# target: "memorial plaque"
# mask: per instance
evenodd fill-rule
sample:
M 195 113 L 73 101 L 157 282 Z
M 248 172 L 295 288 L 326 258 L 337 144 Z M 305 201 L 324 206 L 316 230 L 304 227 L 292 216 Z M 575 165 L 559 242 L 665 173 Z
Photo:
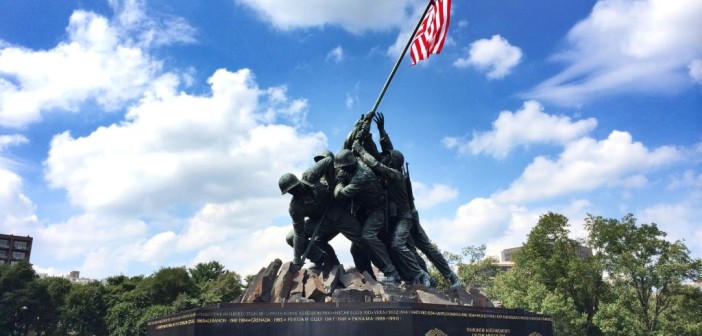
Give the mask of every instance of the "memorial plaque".
M 553 336 L 551 318 L 545 315 L 533 314 L 518 310 L 495 308 L 482 308 L 462 306 L 395 302 L 384 303 L 376 302 L 366 303 L 298 303 L 281 304 L 265 303 L 243 304 L 221 304 L 215 307 L 196 309 L 155 319 L 148 323 L 148 336 L 282 335 L 322 335 L 326 336 L 343 335 L 423 336 L 454 335 L 479 336 Z

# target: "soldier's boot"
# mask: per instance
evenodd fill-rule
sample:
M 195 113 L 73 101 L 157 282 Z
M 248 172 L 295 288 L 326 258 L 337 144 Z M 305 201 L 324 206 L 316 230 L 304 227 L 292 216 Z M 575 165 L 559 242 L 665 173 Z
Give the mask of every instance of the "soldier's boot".
M 462 286 L 458 277 L 454 272 L 450 272 L 452 273 L 447 277 L 448 282 L 449 280 L 450 288 L 458 288 Z
M 431 278 L 428 273 L 424 272 L 425 271 L 420 271 L 420 273 L 414 280 L 414 284 L 417 285 L 421 285 L 427 287 L 427 288 L 431 286 Z
M 430 276 L 430 286 L 431 288 L 435 288 L 439 285 L 438 284 L 435 278 Z
M 316 273 L 318 273 L 326 277 L 334 266 L 339 264 L 338 259 L 332 258 L 326 253 L 322 254 L 320 258 L 313 261 L 313 263 L 308 269 Z
M 401 280 L 401 278 L 399 274 L 396 270 L 391 271 L 393 272 L 384 273 L 384 277 L 382 280 L 382 282 L 389 283 L 393 283 L 400 282 Z

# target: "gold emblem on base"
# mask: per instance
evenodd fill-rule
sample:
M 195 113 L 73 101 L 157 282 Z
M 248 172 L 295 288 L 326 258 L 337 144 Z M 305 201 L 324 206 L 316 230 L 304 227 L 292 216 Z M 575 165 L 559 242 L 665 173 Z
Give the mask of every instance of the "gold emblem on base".
M 426 333 L 425 336 L 449 336 L 438 328 L 434 328 Z

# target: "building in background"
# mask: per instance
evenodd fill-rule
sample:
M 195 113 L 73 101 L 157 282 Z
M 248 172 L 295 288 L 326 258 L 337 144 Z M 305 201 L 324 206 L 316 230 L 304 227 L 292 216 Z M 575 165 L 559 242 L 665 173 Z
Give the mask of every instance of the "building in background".
M 0 234 L 0 264 L 8 264 L 13 265 L 20 261 L 24 261 L 29 262 L 30 260 L 31 251 L 33 238 L 29 236 L 19 236 Z

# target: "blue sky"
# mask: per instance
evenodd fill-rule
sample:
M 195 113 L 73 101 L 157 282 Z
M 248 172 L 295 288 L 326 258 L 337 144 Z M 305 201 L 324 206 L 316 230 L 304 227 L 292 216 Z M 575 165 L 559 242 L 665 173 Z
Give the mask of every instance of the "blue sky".
M 291 259 L 292 252 L 283 240 L 290 227 L 285 196 L 280 195 L 276 179 L 285 172 L 300 173 L 312 163 L 313 154 L 326 147 L 336 151 L 356 119 L 370 109 L 426 2 L 417 0 L 292 2 L 266 0 L 166 1 L 26 1 L 0 0 L 0 161 L 0 232 L 34 236 L 32 261 L 39 272 L 60 275 L 79 269 L 84 277 L 99 278 L 119 274 L 148 274 L 164 266 L 188 266 L 215 259 L 243 275 L 255 272 L 274 258 Z M 386 116 L 386 129 L 409 163 L 423 227 L 440 248 L 458 254 L 464 246 L 486 243 L 490 255 L 522 243 L 540 215 L 552 210 L 570 217 L 573 237 L 584 238 L 583 219 L 588 213 L 617 219 L 631 212 L 643 223 L 655 222 L 674 239 L 684 239 L 695 257 L 702 257 L 702 3 L 698 1 L 562 1 L 454 0 L 448 39 L 442 52 L 412 67 L 407 56 L 379 108 Z M 347 242 L 342 237 L 333 241 L 344 264 L 351 264 Z

